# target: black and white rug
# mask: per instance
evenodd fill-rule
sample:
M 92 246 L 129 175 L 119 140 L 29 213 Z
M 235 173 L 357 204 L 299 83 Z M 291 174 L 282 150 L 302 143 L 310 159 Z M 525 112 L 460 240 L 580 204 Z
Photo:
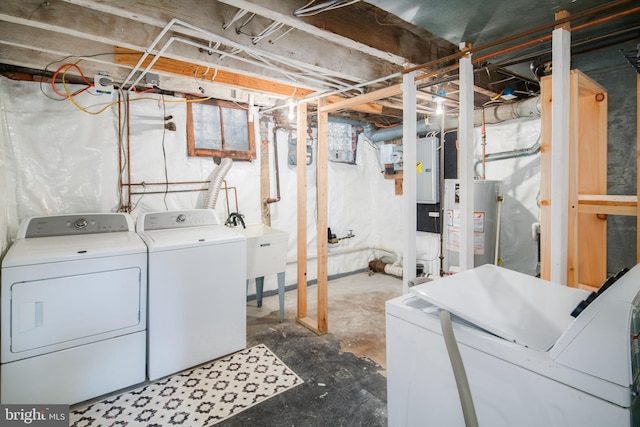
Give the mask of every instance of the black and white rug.
M 174 426 L 203 427 L 213 425 L 242 411 L 304 382 L 265 346 L 261 344 L 193 369 L 182 372 L 136 389 L 75 410 L 70 413 L 70 426 L 75 427 L 125 427 L 153 427 Z

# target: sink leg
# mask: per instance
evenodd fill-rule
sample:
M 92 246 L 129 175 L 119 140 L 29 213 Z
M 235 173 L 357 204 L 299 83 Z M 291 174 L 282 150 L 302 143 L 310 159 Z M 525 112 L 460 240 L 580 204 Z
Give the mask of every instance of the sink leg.
M 279 320 L 281 324 L 284 320 L 284 302 L 285 272 L 277 272 L 278 284 L 279 306 Z
M 264 277 L 258 277 L 255 279 L 256 283 L 256 289 L 257 307 L 262 307 L 263 288 L 264 286 Z

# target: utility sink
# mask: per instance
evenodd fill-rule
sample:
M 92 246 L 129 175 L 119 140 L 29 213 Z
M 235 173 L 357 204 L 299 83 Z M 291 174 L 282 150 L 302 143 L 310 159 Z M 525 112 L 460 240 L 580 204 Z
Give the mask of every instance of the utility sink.
M 284 287 L 287 251 L 288 239 L 288 233 L 262 224 L 249 224 L 246 228 L 236 227 L 236 229 L 247 237 L 247 288 L 250 279 L 256 279 L 256 296 L 258 308 L 262 306 L 262 298 L 264 283 L 264 276 L 277 273 L 278 283 L 280 322 L 284 322 Z
M 237 227 L 235 229 L 245 235 L 247 239 L 247 279 L 252 279 L 285 271 L 286 267 L 287 246 L 288 240 L 288 233 L 262 224 L 250 224 L 245 227 L 247 228 Z

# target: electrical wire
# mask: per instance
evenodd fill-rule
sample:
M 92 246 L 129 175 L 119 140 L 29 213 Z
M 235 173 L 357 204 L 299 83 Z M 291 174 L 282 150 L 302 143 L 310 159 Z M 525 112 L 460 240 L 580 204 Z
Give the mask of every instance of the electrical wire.
M 165 146 L 166 132 L 166 126 L 164 126 L 164 121 L 167 116 L 166 111 L 166 105 L 164 101 L 164 95 L 162 95 L 163 117 L 162 115 L 163 123 L 162 146 L 163 159 L 164 163 L 165 185 L 165 191 L 163 199 L 164 204 L 167 211 L 169 210 L 166 199 L 168 194 L 168 188 L 169 184 L 168 176 L 167 159 Z
M 350 1 L 342 0 L 330 0 L 325 2 L 318 5 L 312 6 L 317 0 L 311 0 L 308 4 L 304 6 L 293 11 L 293 15 L 297 17 L 306 17 L 314 15 L 331 10 L 339 8 L 350 5 L 356 3 L 361 0 L 354 0 Z
M 56 94 L 65 99 L 76 96 L 94 86 L 94 84 L 86 78 L 84 74 L 77 64 L 83 60 L 81 59 L 73 64 L 65 64 L 58 68 L 54 73 L 51 80 L 51 85 L 52 89 Z M 79 73 L 82 79 L 87 85 L 85 88 L 81 89 L 74 93 L 70 94 L 68 92 L 65 94 L 58 92 L 55 86 L 56 76 L 64 69 L 63 77 L 62 79 L 64 85 L 64 77 L 70 68 L 75 68 Z

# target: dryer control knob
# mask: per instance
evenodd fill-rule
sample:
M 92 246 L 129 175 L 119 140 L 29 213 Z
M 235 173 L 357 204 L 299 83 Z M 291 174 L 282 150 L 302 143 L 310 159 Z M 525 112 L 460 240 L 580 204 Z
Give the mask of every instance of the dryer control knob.
M 184 223 L 186 220 L 186 216 L 183 214 L 181 214 L 177 216 L 176 221 L 178 223 Z
M 86 228 L 88 224 L 87 220 L 83 218 L 78 218 L 80 219 L 75 220 L 73 224 L 75 229 L 84 229 Z

